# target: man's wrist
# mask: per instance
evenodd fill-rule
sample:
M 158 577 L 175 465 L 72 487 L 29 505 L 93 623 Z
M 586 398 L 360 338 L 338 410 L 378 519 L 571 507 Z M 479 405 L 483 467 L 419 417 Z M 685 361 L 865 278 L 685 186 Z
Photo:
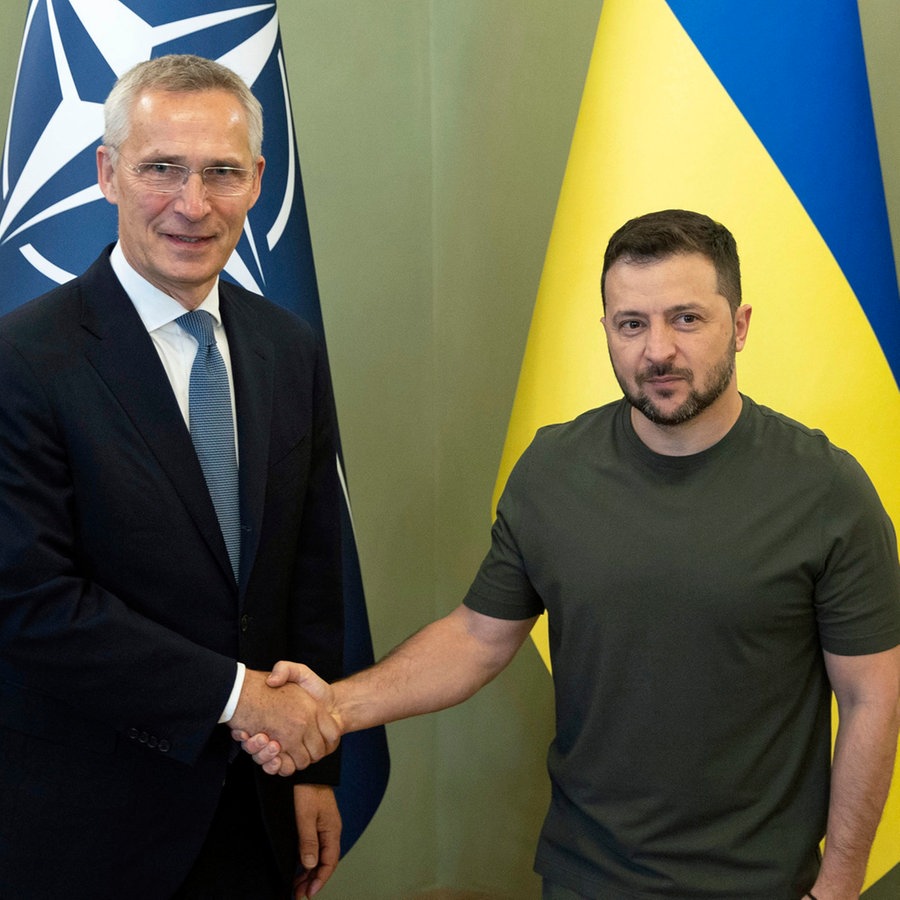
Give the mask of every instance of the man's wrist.
M 235 680 L 227 702 L 217 723 L 221 724 L 228 723 L 235 714 L 246 674 L 246 667 L 242 662 L 237 662 Z
M 330 713 L 339 727 L 341 736 L 345 735 L 353 729 L 347 717 L 350 712 L 348 701 L 349 699 L 349 692 L 347 689 L 347 679 L 340 681 L 336 681 L 331 685 L 332 693 L 332 702 Z

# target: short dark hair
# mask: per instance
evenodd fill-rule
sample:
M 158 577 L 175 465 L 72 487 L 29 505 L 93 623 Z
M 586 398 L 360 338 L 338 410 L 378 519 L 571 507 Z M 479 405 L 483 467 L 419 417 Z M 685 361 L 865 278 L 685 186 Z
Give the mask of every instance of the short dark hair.
M 705 215 L 687 210 L 671 209 L 646 214 L 628 221 L 612 235 L 606 249 L 601 279 L 601 294 L 604 310 L 606 306 L 605 281 L 608 270 L 619 260 L 639 264 L 658 260 L 677 254 L 700 253 L 712 262 L 716 270 L 718 291 L 729 303 L 734 313 L 741 304 L 741 289 L 740 266 L 735 239 L 728 229 Z

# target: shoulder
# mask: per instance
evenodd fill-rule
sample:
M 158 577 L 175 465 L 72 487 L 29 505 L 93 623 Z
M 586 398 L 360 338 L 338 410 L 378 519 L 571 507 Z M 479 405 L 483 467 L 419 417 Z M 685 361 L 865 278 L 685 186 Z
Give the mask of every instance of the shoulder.
M 509 485 L 514 487 L 534 478 L 542 480 L 557 478 L 562 471 L 573 471 L 581 469 L 582 465 L 607 453 L 607 449 L 612 447 L 617 422 L 624 400 L 619 400 L 598 408 L 586 411 L 570 421 L 545 425 L 537 430 L 532 440 L 517 461 L 510 474 Z
M 73 330 L 85 322 L 85 302 L 89 298 L 125 296 L 109 262 L 110 244 L 84 273 L 11 310 L 0 318 L 0 338 L 14 345 L 25 345 L 31 341 L 48 347 L 58 344 L 64 347 L 71 344 Z
M 818 461 L 827 464 L 840 466 L 853 458 L 847 451 L 833 444 L 822 430 L 808 426 L 786 415 L 748 399 L 747 424 L 750 444 L 764 448 L 767 455 L 777 455 L 806 463 Z
M 82 276 L 72 280 L 40 296 L 26 302 L 0 317 L 0 337 L 12 342 L 26 337 L 56 331 L 69 320 L 77 322 L 80 315 L 80 301 Z
M 748 419 L 749 446 L 752 453 L 756 454 L 771 478 L 783 483 L 790 482 L 798 489 L 804 489 L 831 498 L 831 502 L 840 505 L 850 502 L 855 503 L 862 496 L 869 496 L 874 503 L 880 504 L 872 482 L 862 466 L 850 452 L 834 444 L 822 430 L 811 427 L 751 400 L 749 404 Z
M 296 313 L 259 294 L 229 282 L 220 281 L 220 300 L 223 317 L 226 323 L 235 322 L 241 328 L 250 327 L 256 330 L 278 345 L 286 342 L 296 346 L 298 342 L 313 349 L 320 341 L 319 336 L 311 324 Z
M 570 421 L 545 425 L 538 429 L 526 454 L 569 454 L 580 448 L 596 453 L 598 443 L 608 439 L 612 436 L 618 418 L 621 414 L 624 400 L 620 399 L 600 407 L 586 411 Z
M 60 373 L 65 377 L 83 356 L 84 331 L 81 325 L 83 318 L 83 307 L 80 279 L 75 279 L 39 297 L 25 303 L 0 318 L 0 380 L 8 391 L 10 380 L 35 379 L 42 382 L 55 377 Z

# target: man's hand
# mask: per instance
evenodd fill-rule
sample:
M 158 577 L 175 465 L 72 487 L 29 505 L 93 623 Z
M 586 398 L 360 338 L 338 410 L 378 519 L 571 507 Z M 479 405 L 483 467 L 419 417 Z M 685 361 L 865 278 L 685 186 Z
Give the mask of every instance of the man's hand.
M 264 734 L 278 743 L 278 752 L 283 759 L 284 774 L 291 774 L 298 769 L 304 769 L 337 748 L 342 733 L 322 699 L 317 699 L 297 684 L 288 681 L 287 677 L 271 678 L 269 684 L 265 673 L 248 669 L 235 713 L 228 724 L 233 734 L 250 735 Z M 278 664 L 292 666 L 297 664 Z
M 279 661 L 266 679 L 267 686 L 278 691 L 298 685 L 317 706 L 317 719 L 321 731 L 332 737 L 332 742 L 326 752 L 331 753 L 336 747 L 342 734 L 341 723 L 333 714 L 334 702 L 334 692 L 331 686 L 305 665 L 287 661 Z M 266 773 L 289 777 L 299 769 L 305 768 L 290 749 L 272 729 L 262 728 L 254 730 L 238 724 L 237 715 L 231 720 L 233 738 L 241 743 L 242 747 Z
M 295 785 L 294 790 L 294 803 L 299 842 L 299 856 L 303 872 L 294 880 L 294 900 L 314 897 L 332 875 L 337 865 L 340 855 L 341 820 L 332 787 L 318 785 Z

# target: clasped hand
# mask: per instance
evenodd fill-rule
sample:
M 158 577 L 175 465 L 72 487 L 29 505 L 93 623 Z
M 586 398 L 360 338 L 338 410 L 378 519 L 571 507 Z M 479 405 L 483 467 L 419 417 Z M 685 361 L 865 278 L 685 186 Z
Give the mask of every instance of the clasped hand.
M 268 719 L 261 709 L 257 714 L 242 715 L 240 702 L 236 713 L 229 723 L 233 737 L 267 774 L 290 776 L 337 749 L 342 734 L 341 723 L 334 714 L 334 693 L 332 687 L 306 666 L 299 663 L 280 661 L 269 675 L 248 670 L 247 677 L 254 676 L 249 691 L 259 692 L 270 709 L 281 706 L 281 700 L 285 700 L 286 715 L 269 714 Z M 257 676 L 262 676 L 261 684 Z
M 267 773 L 288 776 L 318 761 L 337 748 L 341 737 L 340 725 L 331 713 L 333 701 L 330 687 L 307 667 L 295 663 L 279 662 L 271 674 L 248 669 L 234 716 L 228 722 L 232 735 Z

